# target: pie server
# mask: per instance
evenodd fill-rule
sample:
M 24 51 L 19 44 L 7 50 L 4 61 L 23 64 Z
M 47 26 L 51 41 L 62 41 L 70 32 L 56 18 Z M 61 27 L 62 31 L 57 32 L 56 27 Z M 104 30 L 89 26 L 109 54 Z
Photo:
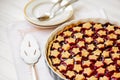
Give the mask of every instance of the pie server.
M 32 35 L 29 34 L 25 35 L 25 36 L 21 44 L 21 50 L 20 55 L 23 60 L 26 64 L 30 65 L 32 70 L 32 74 L 33 80 L 37 80 L 38 79 L 37 76 L 35 69 L 35 63 L 37 63 L 41 55 L 39 47 L 36 40 L 35 39 Z

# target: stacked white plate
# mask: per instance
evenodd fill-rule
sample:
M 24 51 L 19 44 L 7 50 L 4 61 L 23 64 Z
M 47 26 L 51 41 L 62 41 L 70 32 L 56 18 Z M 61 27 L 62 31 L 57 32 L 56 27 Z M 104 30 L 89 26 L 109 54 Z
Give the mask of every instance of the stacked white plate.
M 73 9 L 71 5 L 66 8 L 62 13 L 62 11 L 57 14 L 54 18 L 44 21 L 40 21 L 39 19 L 36 19 L 42 15 L 44 15 L 45 12 L 49 12 L 50 9 L 54 3 L 54 2 L 49 1 L 51 0 L 34 0 L 32 1 L 31 1 L 25 6 L 24 11 L 25 16 L 27 20 L 33 24 L 38 25 L 40 27 L 44 28 L 48 28 L 48 27 L 60 24 L 66 21 L 70 18 L 72 17 L 73 13 Z

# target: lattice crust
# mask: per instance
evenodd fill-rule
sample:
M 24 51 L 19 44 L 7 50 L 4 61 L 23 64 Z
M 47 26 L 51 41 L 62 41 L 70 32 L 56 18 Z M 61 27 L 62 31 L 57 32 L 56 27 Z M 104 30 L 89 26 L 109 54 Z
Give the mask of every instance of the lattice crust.
M 63 76 L 67 79 L 70 80 L 120 80 L 120 28 L 109 23 L 104 24 L 89 22 L 85 22 L 87 23 L 82 23 L 69 25 L 65 28 L 56 34 L 54 38 L 50 43 L 48 50 L 49 51 L 48 56 L 49 62 L 51 66 L 54 70 L 59 72 Z

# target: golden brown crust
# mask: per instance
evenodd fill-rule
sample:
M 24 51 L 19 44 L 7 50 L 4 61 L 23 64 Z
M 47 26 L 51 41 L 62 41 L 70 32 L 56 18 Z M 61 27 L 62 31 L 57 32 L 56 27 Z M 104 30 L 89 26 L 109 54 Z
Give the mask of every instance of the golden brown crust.
M 62 30 L 57 33 L 57 35 L 55 35 L 51 41 L 50 41 L 48 45 L 48 50 L 47 48 L 48 52 L 47 50 L 47 56 L 49 57 L 50 55 L 50 49 L 53 43 L 57 36 L 58 35 L 64 31 L 76 25 L 74 25 L 73 23 L 73 25 L 69 25 L 67 26 Z M 49 64 L 53 69 L 54 70 L 58 73 L 60 74 L 58 75 L 60 75 L 64 78 L 66 77 L 62 74 L 60 73 L 62 72 L 60 72 L 56 69 L 57 68 L 53 66 L 50 58 L 49 59 L 48 57 L 47 59 L 49 63 Z
M 119 52 L 119 48 L 115 46 L 113 47 L 110 46 L 113 46 L 115 41 L 112 40 L 117 40 L 116 41 L 117 43 L 116 45 L 120 43 L 120 41 L 118 40 L 115 39 L 117 39 L 118 29 L 116 30 L 114 28 L 115 26 L 110 27 L 110 25 L 104 30 L 102 29 L 104 29 L 100 23 L 93 24 L 90 22 L 85 23 L 77 22 L 79 23 L 67 25 L 66 27 L 58 32 L 49 43 L 48 46 L 47 57 L 49 64 L 55 72 L 65 79 L 66 78 L 70 79 L 72 78 L 75 80 L 82 80 L 86 79 L 91 80 L 103 80 L 108 79 L 104 74 L 106 70 L 110 72 L 112 71 L 116 71 L 116 67 L 113 65 L 112 64 L 114 63 L 114 59 L 118 59 L 120 58 L 120 55 L 116 52 Z M 96 68 L 96 70 L 98 74 L 102 74 L 104 76 L 97 78 L 93 75 L 92 76 L 93 69 L 89 66 L 93 64 Z M 59 54 L 55 54 L 51 52 L 51 48 L 55 48 L 56 50 L 60 50 L 60 56 Z M 108 31 L 114 31 L 114 30 L 117 32 L 108 34 L 107 30 Z M 117 65 L 120 65 L 120 61 L 118 60 L 116 62 Z M 96 31 L 96 33 L 95 33 L 91 27 L 94 27 Z M 107 47 L 111 47 L 110 49 L 103 50 Z M 62 42 L 61 41 L 66 42 L 63 44 L 58 44 Z M 64 73 L 63 73 L 60 71 L 65 71 L 63 70 L 68 70 Z M 105 65 L 104 64 L 108 67 L 104 68 L 101 68 Z M 91 36 L 95 34 L 97 35 L 97 37 Z M 83 61 L 84 58 L 88 60 L 83 62 Z M 71 44 L 75 45 L 74 46 L 73 45 L 71 49 Z M 112 77 L 119 77 L 114 75 Z M 72 30 L 76 33 L 71 32 Z M 66 53 L 64 54 L 63 51 L 68 53 Z M 83 74 L 86 75 L 88 76 L 83 76 Z M 65 35 L 60 35 L 63 33 Z M 106 36 L 108 38 L 103 38 Z M 57 40 L 59 42 L 54 42 Z M 62 64 L 61 62 L 60 58 L 61 60 L 62 58 Z M 91 61 L 95 61 L 96 62 L 91 62 Z M 102 58 L 102 61 L 98 61 L 101 60 Z M 85 31 L 82 30 L 85 29 Z M 96 43 L 93 42 L 96 41 Z M 82 72 L 82 74 L 79 73 Z M 56 61 L 51 61 L 54 60 Z M 58 64 L 60 65 L 55 65 Z M 81 24 L 83 25 L 80 25 Z M 94 25 L 96 26 L 93 26 Z M 54 57 L 51 57 L 52 56 Z M 57 57 L 58 56 L 60 57 Z

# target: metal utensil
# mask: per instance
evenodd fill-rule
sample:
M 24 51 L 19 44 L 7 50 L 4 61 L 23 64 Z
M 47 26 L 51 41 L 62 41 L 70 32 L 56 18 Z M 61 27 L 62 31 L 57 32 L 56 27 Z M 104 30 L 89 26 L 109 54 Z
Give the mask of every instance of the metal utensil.
M 54 15 L 54 11 L 53 11 L 56 6 L 57 6 L 57 4 L 59 9 L 61 2 L 64 0 L 58 0 L 51 8 L 48 13 L 47 11 L 43 16 L 37 18 L 42 21 L 43 21 L 53 16 Z M 55 12 L 57 10 L 56 8 Z M 49 15 L 51 16 L 46 16 Z
M 53 5 L 50 10 L 51 12 L 55 7 L 57 5 L 59 5 L 60 7 L 60 5 L 63 0 L 59 0 L 54 4 Z
M 35 39 L 32 35 L 28 34 L 24 37 L 24 38 L 21 45 L 21 52 L 20 54 L 21 58 L 25 61 L 24 62 L 31 66 L 32 72 L 32 74 L 33 80 L 37 80 L 38 79 L 37 76 L 35 69 L 35 63 L 37 63 L 41 55 L 39 47 Z
M 55 17 L 56 13 L 60 11 L 61 10 L 63 10 L 67 7 L 73 3 L 79 1 L 77 0 L 70 0 L 72 1 L 68 1 L 65 5 L 61 6 L 54 12 L 48 13 L 44 13 L 46 14 L 38 18 L 41 22 L 42 21 L 48 20 L 54 17 Z

